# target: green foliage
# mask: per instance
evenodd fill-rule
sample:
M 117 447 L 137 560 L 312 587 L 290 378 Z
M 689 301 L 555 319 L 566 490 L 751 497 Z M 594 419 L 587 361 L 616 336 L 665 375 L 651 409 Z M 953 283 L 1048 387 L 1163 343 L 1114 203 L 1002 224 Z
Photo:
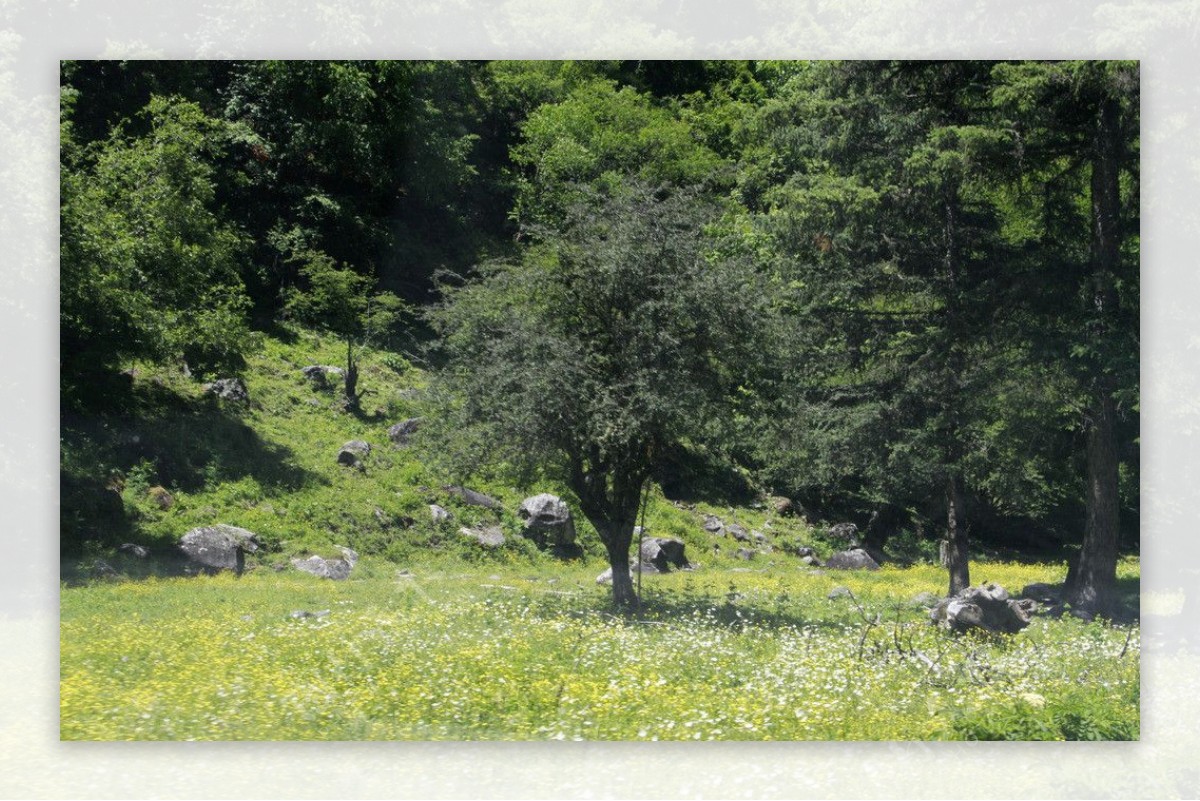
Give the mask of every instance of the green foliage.
M 245 320 L 249 303 L 241 278 L 247 243 L 241 231 L 223 218 L 217 203 L 220 158 L 236 132 L 234 127 L 205 115 L 196 105 L 176 98 L 153 98 L 142 114 L 148 133 L 132 138 L 119 131 L 106 140 L 84 149 L 74 143 L 69 125 L 64 127 L 62 178 L 61 289 L 60 310 L 64 380 L 73 384 L 85 373 L 133 358 L 167 361 L 182 358 L 202 373 L 234 368 L 254 342 Z
M 515 218 L 525 225 L 552 224 L 591 187 L 612 189 L 631 175 L 650 185 L 689 186 L 708 179 L 724 162 L 696 139 L 689 125 L 670 111 L 654 104 L 650 98 L 627 86 L 620 88 L 610 81 L 596 80 L 580 85 L 561 102 L 541 106 L 521 125 L 522 141 L 512 149 L 512 162 L 523 170 L 513 212 Z

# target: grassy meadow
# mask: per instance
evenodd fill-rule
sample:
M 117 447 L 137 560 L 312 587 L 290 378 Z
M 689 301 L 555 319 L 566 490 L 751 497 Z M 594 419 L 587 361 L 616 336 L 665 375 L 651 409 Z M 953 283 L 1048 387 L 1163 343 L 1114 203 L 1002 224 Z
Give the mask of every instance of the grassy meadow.
M 656 490 L 646 515 L 648 534 L 682 538 L 696 570 L 643 578 L 644 610 L 631 618 L 610 613 L 610 589 L 594 581 L 605 565 L 598 539 L 586 520 L 576 519 L 584 558 L 558 562 L 523 538 L 515 511 L 522 497 L 547 490 L 576 505 L 565 487 L 536 477 L 532 488 L 485 477 L 470 485 L 504 502 L 501 514 L 462 504 L 411 449 L 390 447 L 386 427 L 421 412 L 422 372 L 395 355 L 366 353 L 360 383 L 373 392 L 357 416 L 338 408 L 336 392 L 311 386 L 299 372 L 307 364 L 339 364 L 340 342 L 298 330 L 267 338 L 246 368 L 249 407 L 216 402 L 180 373 L 141 366 L 108 413 L 63 421 L 63 581 L 61 593 L 61 737 L 66 740 L 770 740 L 1135 739 L 1139 736 L 1139 627 L 1041 616 L 1017 636 L 998 638 L 951 636 L 930 625 L 921 594 L 943 595 L 947 581 L 932 542 L 900 538 L 889 545 L 896 563 L 876 572 L 826 571 L 805 566 L 788 548 L 804 543 L 825 557 L 837 547 L 801 518 L 778 516 L 761 504 L 734 506 L 711 497 L 668 500 Z M 243 576 L 172 578 L 116 549 L 124 541 L 161 552 L 188 529 L 218 522 L 249 528 L 266 544 Z M 973 583 L 995 581 L 1015 593 L 1031 582 L 1061 582 L 1065 564 L 1016 562 L 984 551 L 971 567 Z M 347 582 L 329 581 L 286 568 L 290 558 L 334 553 L 334 545 L 348 545 L 363 556 Z M 775 549 L 747 561 L 736 558 L 737 543 L 715 539 L 701 527 L 706 513 L 766 534 Z M 504 547 L 484 550 L 457 531 L 475 523 L 499 524 L 507 537 Z M 359 437 L 375 446 L 362 471 L 336 465 L 337 447 Z M 1126 558 L 1119 568 L 1127 607 L 1137 609 L 1139 563 Z M 434 522 L 430 502 L 450 509 L 452 520 Z
M 925 566 L 846 576 L 783 566 L 745 572 L 710 569 L 645 578 L 646 612 L 638 619 L 606 614 L 607 592 L 593 582 L 594 569 L 446 573 L 402 570 L 375 562 L 344 584 L 293 573 L 99 583 L 62 592 L 61 736 L 70 740 L 500 739 L 505 740 L 738 740 L 1135 739 L 1139 730 L 1139 636 L 1136 628 L 1041 617 L 1017 637 L 953 637 L 931 627 L 915 594 L 939 590 L 940 570 Z M 1009 585 L 1060 578 L 1058 568 L 1038 565 L 992 564 L 975 569 Z M 1123 574 L 1136 580 L 1136 565 L 1125 564 Z M 852 594 L 827 598 L 837 585 Z

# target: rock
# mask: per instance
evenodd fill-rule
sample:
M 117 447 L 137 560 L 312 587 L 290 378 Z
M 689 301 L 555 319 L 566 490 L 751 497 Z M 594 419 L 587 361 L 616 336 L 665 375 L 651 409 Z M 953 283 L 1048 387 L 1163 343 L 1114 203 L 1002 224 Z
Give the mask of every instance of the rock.
M 261 545 L 254 533 L 234 526 L 220 524 L 212 526 L 200 527 L 190 530 L 182 536 L 177 547 L 187 561 L 186 572 L 197 571 L 211 573 L 223 570 L 234 570 L 239 576 L 245 569 L 245 553 L 257 551 Z
M 796 506 L 791 499 L 783 496 L 770 496 L 767 499 L 768 506 L 777 514 L 781 516 L 788 516 L 796 514 Z
M 362 468 L 362 460 L 368 456 L 371 450 L 371 446 L 367 442 L 360 440 L 353 440 L 344 444 L 340 449 L 337 456 L 338 463 L 344 466 Z
M 301 372 L 306 379 L 316 387 L 321 388 L 326 388 L 329 384 L 329 377 L 332 376 L 341 379 L 344 375 L 344 371 L 341 367 L 318 365 L 312 365 L 302 368 Z
M 811 555 L 808 555 L 801 557 L 801 562 L 806 565 L 811 566 L 820 566 L 821 564 L 819 560 L 815 556 Z
M 833 525 L 828 531 L 828 536 L 832 539 L 838 539 L 843 540 L 851 544 L 851 547 L 857 547 L 858 543 L 858 528 L 854 523 L 844 522 Z
M 843 598 L 852 597 L 852 593 L 850 589 L 844 586 L 836 586 L 827 594 L 827 599 L 832 600 Z
M 132 543 L 124 543 L 117 547 L 119 551 L 138 559 L 145 559 L 149 557 L 150 553 L 148 549 L 140 545 Z
M 436 504 L 430 504 L 429 508 L 432 520 L 436 524 L 440 524 L 447 521 L 451 518 L 451 512 Z
M 328 559 L 314 555 L 304 559 L 293 559 L 292 563 L 295 568 L 323 578 L 334 580 L 344 580 L 348 578 L 358 559 L 358 553 L 346 547 L 338 546 L 338 550 L 344 555 L 339 559 Z
M 936 605 L 940 601 L 940 597 L 931 592 L 923 592 L 914 596 L 910 601 L 911 605 L 930 608 Z
M 497 512 L 502 511 L 503 507 L 498 501 L 484 494 L 464 487 L 452 485 L 444 485 L 443 490 L 452 494 L 456 495 L 469 505 L 487 508 Z
M 391 426 L 388 430 L 388 435 L 393 444 L 399 447 L 407 445 L 409 439 L 420 427 L 423 421 L 421 417 L 407 419 Z
M 611 566 L 595 578 L 596 584 L 608 584 L 612 582 L 612 578 L 613 572 Z
M 832 569 L 843 570 L 866 569 L 877 569 L 878 566 L 863 549 L 851 549 L 832 554 L 825 561 L 825 566 Z
M 730 524 L 725 527 L 725 535 L 734 539 L 740 542 L 751 542 L 751 535 L 742 527 L 736 524 Z
M 242 379 L 236 377 L 220 379 L 203 385 L 203 390 L 216 395 L 223 400 L 239 402 L 249 402 L 248 392 Z
M 704 530 L 710 533 L 720 535 L 724 530 L 724 524 L 720 519 L 713 515 L 706 514 L 703 526 Z
M 576 532 L 571 512 L 567 504 L 555 495 L 544 493 L 523 499 L 517 513 L 524 522 L 524 535 L 537 542 L 540 547 L 553 547 L 560 550 L 572 550 L 578 547 L 576 541 Z
M 672 567 L 679 569 L 691 567 L 685 555 L 685 546 L 683 542 L 677 539 L 652 537 L 643 540 L 640 552 L 640 560 L 643 565 L 651 565 L 659 572 L 665 573 L 670 571 Z
M 163 486 L 155 486 L 147 489 L 147 496 L 161 509 L 165 511 L 171 508 L 174 503 L 174 498 Z
M 833 569 L 850 570 L 864 569 L 869 570 L 879 570 L 879 565 L 868 553 L 860 548 L 854 548 L 846 551 L 835 553 L 825 560 L 825 567 Z
M 482 546 L 489 548 L 501 547 L 506 541 L 502 529 L 498 526 L 487 526 L 479 528 L 460 528 L 459 533 L 473 539 Z
M 1011 601 L 1006 590 L 999 585 L 988 583 L 978 587 L 969 587 L 938 602 L 930 612 L 931 622 L 956 632 L 962 632 L 976 628 L 994 632 L 1015 634 L 1030 624 L 1030 612 L 1029 601 Z
M 765 543 L 767 539 L 766 535 L 759 531 L 755 530 L 750 532 L 752 538 L 756 543 L 761 544 Z
M 754 559 L 757 555 L 756 551 L 744 548 L 739 548 L 735 554 L 736 558 L 748 561 Z

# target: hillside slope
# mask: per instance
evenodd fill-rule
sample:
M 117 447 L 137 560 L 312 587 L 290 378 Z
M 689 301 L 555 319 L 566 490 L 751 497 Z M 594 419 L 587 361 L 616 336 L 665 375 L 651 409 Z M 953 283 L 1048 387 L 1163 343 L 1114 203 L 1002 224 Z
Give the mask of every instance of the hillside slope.
M 255 557 L 258 565 L 279 565 L 296 556 L 333 553 L 338 544 L 355 549 L 369 565 L 373 558 L 403 565 L 441 561 L 550 564 L 554 561 L 521 535 L 522 523 L 515 514 L 523 498 L 542 491 L 558 494 L 577 510 L 571 492 L 551 479 L 538 479 L 528 486 L 516 486 L 511 478 L 437 475 L 422 459 L 419 445 L 394 446 L 388 435 L 389 426 L 422 414 L 423 372 L 395 353 L 367 350 L 362 355 L 360 386 L 368 391 L 358 414 L 344 409 L 335 380 L 318 387 L 301 370 L 308 365 L 338 365 L 345 352 L 340 340 L 298 328 L 286 328 L 264 337 L 262 347 L 248 358 L 243 376 L 250 402 L 220 400 L 180 371 L 135 364 L 109 396 L 106 411 L 84 415 L 64 410 L 62 433 L 62 547 L 65 573 L 71 573 L 81 558 L 85 574 L 96 559 L 124 559 L 115 549 L 128 541 L 162 553 L 190 528 L 223 523 L 253 530 L 267 547 Z M 789 559 L 784 548 L 803 542 L 827 551 L 832 547 L 798 518 L 778 516 L 761 504 L 739 507 L 666 499 L 656 487 L 647 510 L 647 534 L 682 538 L 692 561 L 727 561 Z M 459 532 L 463 526 L 499 524 L 507 538 L 502 548 L 484 549 Z M 464 484 L 502 502 L 500 513 L 469 505 L 443 487 L 449 484 Z M 577 514 L 576 525 L 585 560 L 603 564 L 603 550 L 593 528 Z M 372 445 L 361 469 L 338 464 L 338 449 L 353 439 Z M 745 542 L 704 530 L 703 524 L 710 513 L 741 528 L 751 539 Z M 450 520 L 435 522 L 429 504 L 438 504 L 451 512 Z

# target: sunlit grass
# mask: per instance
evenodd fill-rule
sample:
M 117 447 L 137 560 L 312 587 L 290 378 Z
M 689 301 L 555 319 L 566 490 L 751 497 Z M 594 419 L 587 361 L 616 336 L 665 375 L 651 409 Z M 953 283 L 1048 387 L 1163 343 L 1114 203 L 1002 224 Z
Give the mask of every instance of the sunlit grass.
M 245 576 L 99 584 L 62 591 L 61 734 L 64 739 L 447 739 L 730 740 L 1014 738 L 1037 739 L 1138 737 L 1138 629 L 1041 618 L 1016 637 L 992 640 L 948 636 L 930 626 L 914 594 L 941 591 L 945 573 L 930 566 L 865 573 L 813 573 L 790 566 L 756 572 L 701 571 L 646 578 L 646 613 L 633 620 L 606 613 L 606 588 L 595 586 L 591 568 L 565 568 L 556 572 L 452 573 L 394 576 L 384 564 L 345 584 L 261 571 Z M 996 564 L 972 567 L 979 577 L 1019 589 L 1025 582 L 1062 580 L 1057 566 Z M 847 586 L 855 597 L 826 598 L 833 586 Z M 299 611 L 329 614 L 292 618 Z

